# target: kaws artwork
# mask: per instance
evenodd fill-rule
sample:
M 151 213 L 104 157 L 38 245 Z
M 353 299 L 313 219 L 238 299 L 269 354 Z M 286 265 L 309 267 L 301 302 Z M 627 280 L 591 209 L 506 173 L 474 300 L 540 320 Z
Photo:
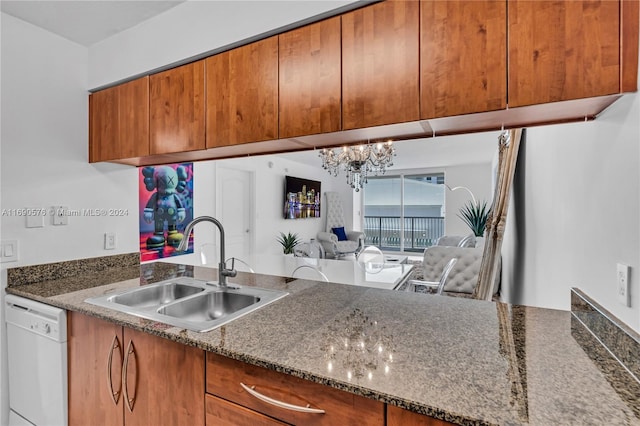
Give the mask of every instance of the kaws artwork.
M 184 252 L 176 252 L 176 248 L 184 237 L 182 232 L 184 228 L 193 218 L 193 163 L 183 163 L 167 165 L 143 167 L 139 169 L 140 244 L 141 256 L 142 261 L 151 260 L 193 252 L 193 245 L 191 241 L 188 250 Z

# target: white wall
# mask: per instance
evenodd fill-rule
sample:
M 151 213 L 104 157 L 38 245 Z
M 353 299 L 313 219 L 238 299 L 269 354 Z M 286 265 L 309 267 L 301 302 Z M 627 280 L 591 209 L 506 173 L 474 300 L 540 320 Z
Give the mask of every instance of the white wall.
M 137 209 L 136 169 L 106 164 L 90 165 L 87 160 L 87 74 L 88 54 L 87 49 L 3 13 L 1 19 L 2 85 L 1 102 L 3 125 L 1 131 L 1 190 L 0 205 L 2 209 L 18 209 L 28 207 L 46 208 L 58 204 L 74 208 L 127 208 L 134 214 Z M 2 290 L 6 285 L 5 268 L 135 251 L 137 247 L 137 219 L 133 214 L 128 217 L 72 217 L 68 226 L 53 227 L 47 215 L 44 228 L 25 228 L 25 217 L 2 215 L 1 230 L 2 239 L 18 239 L 20 261 L 2 264 Z M 102 250 L 103 234 L 107 231 L 118 232 L 118 249 L 109 251 Z M 6 424 L 7 408 L 7 381 L 4 367 L 2 373 L 2 405 L 0 423 Z M 2 364 L 6 362 L 3 336 L 2 345 Z
M 89 52 L 89 88 L 94 88 L 174 63 L 283 26 L 353 3 L 353 1 L 317 0 L 313 1 L 188 1 L 132 28 L 115 35 L 90 47 Z
M 640 264 L 640 174 L 639 170 L 640 148 L 640 95 L 631 94 L 618 101 L 593 122 L 530 128 L 527 132 L 520 171 L 524 174 L 515 190 L 514 198 L 522 198 L 515 208 L 519 215 L 509 217 L 510 222 L 503 252 L 506 259 L 517 262 L 517 270 L 505 270 L 510 302 L 560 309 L 570 308 L 569 287 L 579 287 L 634 329 L 640 330 L 640 278 L 638 273 Z M 630 276 L 632 307 L 623 307 L 616 299 L 616 262 L 628 264 L 632 269 Z
M 8 267 L 137 251 L 137 172 L 135 168 L 110 164 L 88 164 L 88 136 L 87 63 L 87 49 L 3 13 L 2 18 L 2 105 L 4 125 L 2 129 L 2 209 L 17 209 L 30 207 L 47 209 L 55 204 L 75 209 L 91 208 L 108 209 L 112 208 L 129 209 L 130 215 L 121 217 L 70 217 L 68 226 L 52 226 L 50 216 L 45 217 L 43 228 L 26 228 L 24 216 L 2 216 L 2 239 L 19 239 L 20 249 L 20 261 L 2 265 Z M 117 232 L 118 249 L 107 251 L 103 249 L 103 234 L 108 231 Z

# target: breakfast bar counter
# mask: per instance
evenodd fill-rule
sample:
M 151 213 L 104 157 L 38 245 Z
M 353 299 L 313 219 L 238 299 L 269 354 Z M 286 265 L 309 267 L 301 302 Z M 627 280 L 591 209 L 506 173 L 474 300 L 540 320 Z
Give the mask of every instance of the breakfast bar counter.
M 603 347 L 576 316 L 569 312 L 457 298 L 403 292 L 258 274 L 240 273 L 229 281 L 236 284 L 288 291 L 288 296 L 209 332 L 201 333 L 178 328 L 86 303 L 87 298 L 177 277 L 191 277 L 202 280 L 216 280 L 216 269 L 164 263 L 151 263 L 124 267 L 108 267 L 97 272 L 85 271 L 77 275 L 44 281 L 24 280 L 9 271 L 7 292 L 99 318 L 244 362 L 305 379 L 457 424 L 546 425 L 570 424 L 621 425 L 640 424 L 640 387 L 633 368 L 627 370 Z

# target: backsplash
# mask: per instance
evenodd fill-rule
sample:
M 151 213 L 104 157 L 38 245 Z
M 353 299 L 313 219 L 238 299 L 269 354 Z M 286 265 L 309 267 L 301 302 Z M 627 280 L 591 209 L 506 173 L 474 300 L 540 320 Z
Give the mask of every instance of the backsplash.
M 636 381 L 640 382 L 640 335 L 622 322 L 579 289 L 571 288 L 571 302 L 572 322 L 576 321 L 585 327 L 592 334 L 634 377 Z M 584 348 L 586 352 L 588 348 Z
M 124 268 L 132 266 L 138 266 L 140 263 L 140 252 L 131 253 L 68 261 L 37 265 L 33 265 L 7 269 L 7 286 L 11 287 L 64 278 L 72 277 L 77 275 L 95 272 L 110 268 Z

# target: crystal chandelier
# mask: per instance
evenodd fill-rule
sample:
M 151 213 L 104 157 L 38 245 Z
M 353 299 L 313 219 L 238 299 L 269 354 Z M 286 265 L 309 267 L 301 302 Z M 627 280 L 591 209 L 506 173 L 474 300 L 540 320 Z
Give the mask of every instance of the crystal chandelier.
M 370 173 L 377 175 L 385 173 L 387 167 L 393 166 L 393 158 L 395 155 L 395 150 L 391 141 L 384 143 L 380 143 L 373 145 L 369 144 L 356 146 L 346 146 L 341 149 L 322 149 L 319 154 L 322 161 L 322 167 L 332 175 L 337 177 L 341 164 L 346 174 L 347 183 L 357 192 L 367 183 L 367 178 Z

